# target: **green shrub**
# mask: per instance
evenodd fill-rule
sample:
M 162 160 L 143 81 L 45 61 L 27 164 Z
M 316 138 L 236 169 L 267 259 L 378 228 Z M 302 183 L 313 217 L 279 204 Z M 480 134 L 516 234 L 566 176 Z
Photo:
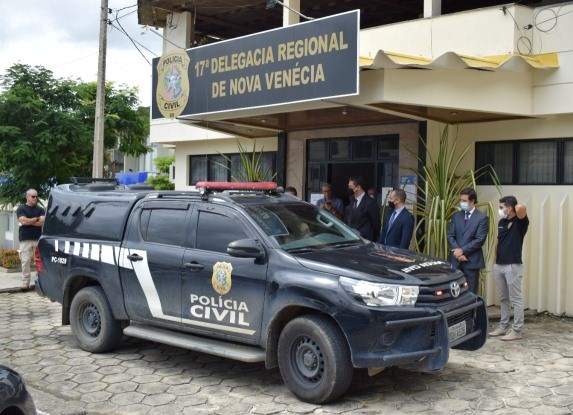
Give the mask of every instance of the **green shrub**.
M 171 156 L 166 156 L 164 157 L 156 157 L 153 161 L 157 169 L 160 174 L 165 175 L 169 174 L 169 170 L 170 166 L 174 163 L 175 159 L 175 157 Z
M 162 175 L 156 175 L 158 176 L 153 176 L 148 178 L 146 183 L 152 186 L 153 186 L 155 190 L 174 190 L 175 186 L 174 185 L 170 180 L 168 176 Z

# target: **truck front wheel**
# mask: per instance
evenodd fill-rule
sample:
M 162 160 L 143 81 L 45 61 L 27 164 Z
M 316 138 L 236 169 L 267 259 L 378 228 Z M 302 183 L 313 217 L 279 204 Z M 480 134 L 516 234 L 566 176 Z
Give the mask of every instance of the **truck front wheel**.
M 289 322 L 281 332 L 278 345 L 278 362 L 281 375 L 288 388 L 300 399 L 304 401 L 319 404 L 329 402 L 343 395 L 349 387 L 352 380 L 353 369 L 346 341 L 338 326 L 327 317 L 318 315 L 309 315 L 296 318 Z
M 72 330 L 80 346 L 83 350 L 95 353 L 101 353 L 113 350 L 120 343 L 122 336 L 122 331 L 120 321 L 114 319 L 112 312 L 106 297 L 102 289 L 96 286 L 90 286 L 82 289 L 75 295 L 72 301 L 70 309 L 70 322 Z

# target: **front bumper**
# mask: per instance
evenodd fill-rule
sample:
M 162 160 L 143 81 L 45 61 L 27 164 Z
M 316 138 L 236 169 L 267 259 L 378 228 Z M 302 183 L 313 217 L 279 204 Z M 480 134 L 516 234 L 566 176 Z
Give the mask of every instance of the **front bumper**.
M 457 301 L 442 306 L 395 308 L 383 310 L 369 308 L 367 316 L 363 315 L 362 324 L 367 317 L 367 328 L 357 324 L 356 317 L 351 329 L 341 323 L 350 345 L 353 365 L 358 368 L 380 368 L 399 366 L 422 371 L 433 371 L 441 369 L 448 361 L 450 348 L 469 350 L 477 350 L 486 342 L 488 321 L 485 303 L 481 298 L 468 294 L 463 302 Z M 466 334 L 450 343 L 447 328 L 465 321 Z

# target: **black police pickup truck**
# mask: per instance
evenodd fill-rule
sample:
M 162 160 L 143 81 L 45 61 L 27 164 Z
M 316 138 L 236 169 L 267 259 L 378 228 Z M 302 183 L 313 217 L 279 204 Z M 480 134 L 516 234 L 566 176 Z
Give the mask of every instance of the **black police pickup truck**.
M 450 348 L 476 350 L 486 342 L 487 318 L 483 300 L 470 292 L 463 275 L 445 262 L 366 241 L 328 212 L 277 191 L 275 183 L 203 183 L 201 192 L 166 192 L 126 189 L 111 185 L 94 183 L 85 185 L 62 185 L 51 191 L 45 223 L 36 258 L 39 271 L 38 292 L 62 304 L 62 324 L 70 324 L 81 348 L 91 352 L 108 352 L 118 345 L 122 334 L 248 362 L 265 362 L 267 369 L 278 366 L 286 386 L 303 401 L 324 403 L 343 395 L 351 383 L 353 368 L 379 369 L 396 366 L 423 371 L 438 371 L 447 363 Z

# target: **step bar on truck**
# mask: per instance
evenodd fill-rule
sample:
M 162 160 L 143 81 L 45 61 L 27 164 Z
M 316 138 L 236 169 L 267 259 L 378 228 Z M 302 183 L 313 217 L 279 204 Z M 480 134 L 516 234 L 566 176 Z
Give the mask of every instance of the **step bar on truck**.
M 138 324 L 132 324 L 123 329 L 123 333 L 127 336 L 143 339 L 195 351 L 231 359 L 250 363 L 261 362 L 265 361 L 266 354 L 263 349 L 256 347 L 227 342 L 219 340 L 201 337 L 189 334 Z

